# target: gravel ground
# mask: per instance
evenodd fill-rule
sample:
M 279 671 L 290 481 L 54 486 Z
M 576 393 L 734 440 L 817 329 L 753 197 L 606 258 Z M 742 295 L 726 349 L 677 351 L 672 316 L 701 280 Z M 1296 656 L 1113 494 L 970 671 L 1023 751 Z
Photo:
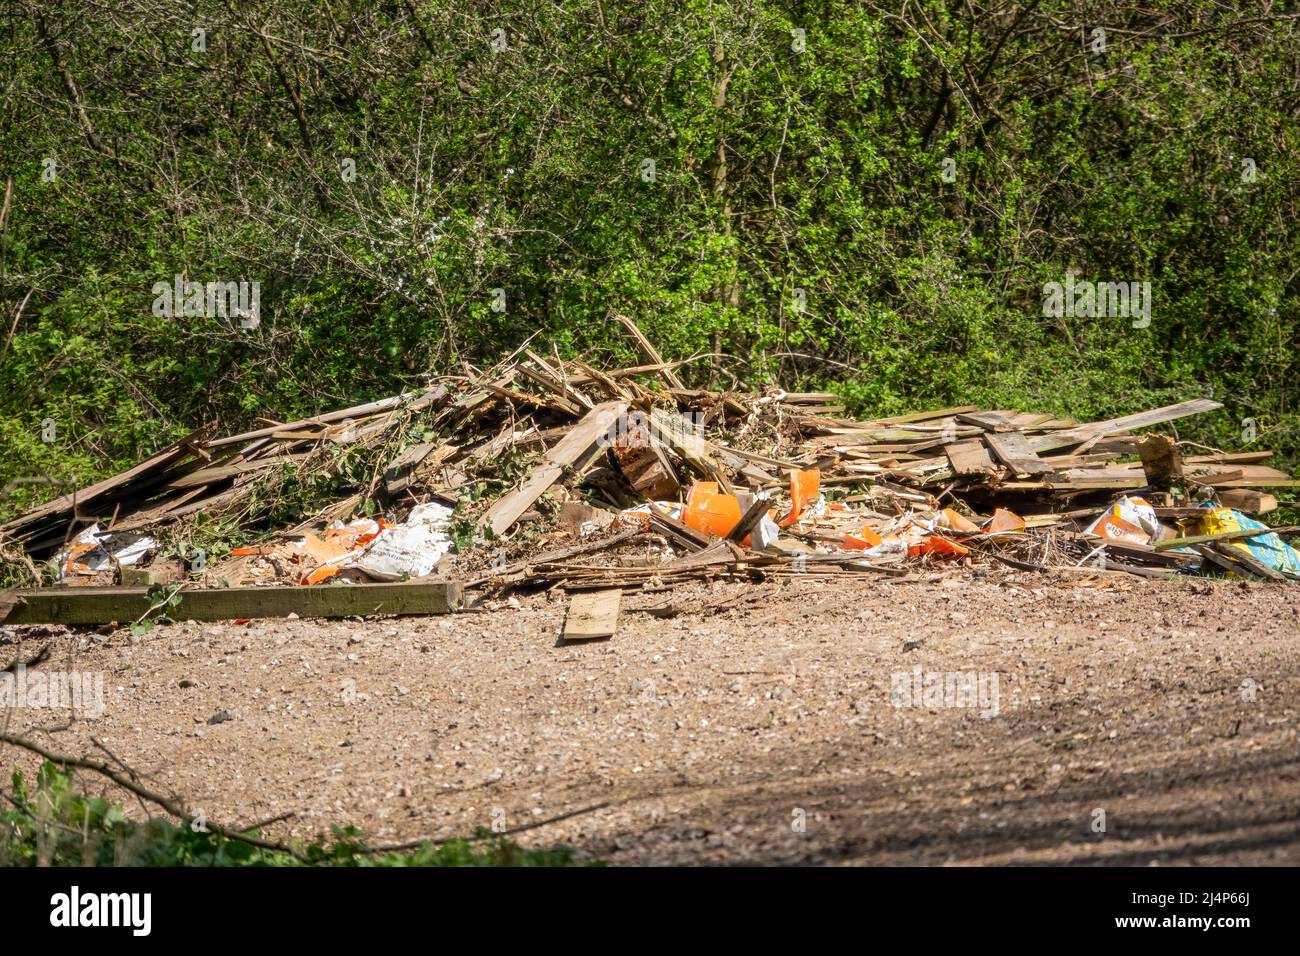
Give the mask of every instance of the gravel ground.
M 626 595 L 619 635 L 608 641 L 565 645 L 559 638 L 566 600 L 560 591 L 487 604 L 482 610 L 431 618 L 164 625 L 142 636 L 13 627 L 0 629 L 0 660 L 27 655 L 49 641 L 55 654 L 40 670 L 103 671 L 106 713 L 53 734 L 38 731 L 67 719 L 65 711 L 12 710 L 8 725 L 63 753 L 97 753 L 91 735 L 159 788 L 176 791 L 215 821 L 244 824 L 292 813 L 266 830 L 271 837 L 311 838 L 335 824 L 356 824 L 376 843 L 466 834 L 478 827 L 530 827 L 515 838 L 529 846 L 565 845 L 614 864 L 1300 864 L 1300 588 L 1209 581 L 1153 582 L 1117 573 L 1058 575 L 963 570 L 893 581 L 863 576 L 831 583 L 808 576 L 759 586 L 724 583 Z M 632 610 L 670 602 L 685 612 L 664 619 Z M 972 674 L 973 695 L 964 682 L 944 690 L 942 677 Z M 2 769 L 33 762 L 5 748 Z M 910 691 L 939 674 L 939 695 Z

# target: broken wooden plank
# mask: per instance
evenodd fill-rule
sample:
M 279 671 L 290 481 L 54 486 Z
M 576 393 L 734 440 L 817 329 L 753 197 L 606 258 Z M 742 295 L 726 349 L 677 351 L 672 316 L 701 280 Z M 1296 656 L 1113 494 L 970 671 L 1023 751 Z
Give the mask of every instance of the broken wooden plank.
M 1241 512 L 1251 514 L 1263 514 L 1278 509 L 1278 500 L 1274 495 L 1259 491 L 1247 489 L 1226 489 L 1217 493 L 1220 504 L 1225 507 L 1232 508 Z
M 994 471 L 995 467 L 987 449 L 980 440 L 959 442 L 946 445 L 944 450 L 954 474 L 965 476 L 972 475 L 988 475 Z
M 799 405 L 816 405 L 826 403 L 831 403 L 839 401 L 839 396 L 831 392 L 785 392 L 781 400 L 784 404 Z
M 550 551 L 543 554 L 532 556 L 503 568 L 494 569 L 492 573 L 466 583 L 466 587 L 475 587 L 505 580 L 515 575 L 528 572 L 532 568 L 539 567 L 597 551 L 611 549 L 645 532 L 642 527 L 630 527 L 610 537 L 586 541 L 576 545 Z
M 181 604 L 159 612 L 174 620 L 214 621 L 288 616 L 334 618 L 368 615 L 421 615 L 450 613 L 462 605 L 462 586 L 457 582 L 410 581 L 404 582 L 300 586 L 224 588 L 180 590 Z M 128 624 L 147 614 L 153 602 L 146 587 L 62 587 L 16 591 L 5 624 Z
M 1101 438 L 1116 436 L 1135 429 L 1146 427 L 1222 408 L 1222 403 L 1207 399 L 1192 400 L 1113 419 L 1079 425 L 1063 430 L 1030 438 L 1030 445 L 1038 453 Z
M 575 359 L 570 364 L 580 369 L 590 377 L 594 384 L 600 387 L 607 395 L 616 400 L 626 400 L 634 397 L 612 379 L 595 368 L 580 360 Z
M 227 466 L 213 467 L 190 472 L 165 483 L 164 487 L 170 489 L 190 488 L 215 483 L 247 473 L 285 464 L 297 464 L 310 457 L 310 453 L 269 457 Z
M 1180 547 L 1231 541 L 1276 533 L 1292 533 L 1300 530 L 1300 526 L 1284 526 L 1276 528 L 1242 529 L 1212 534 L 1197 535 L 1164 539 L 1155 543 L 1154 547 L 1158 552 Z
M 955 413 L 955 419 L 973 425 L 987 432 L 1002 433 L 1013 432 L 1016 427 L 1010 420 L 998 414 L 991 412 L 976 412 L 972 413 Z
M 17 517 L 0 527 L 0 531 L 19 537 L 18 530 L 62 511 L 76 511 L 107 492 L 117 489 L 152 472 L 160 472 L 193 454 L 189 447 L 195 443 L 202 442 L 215 426 L 212 422 L 201 427 L 173 444 L 167 446 L 128 470 L 45 503 Z
M 990 431 L 985 434 L 984 441 L 994 455 L 1010 468 L 1018 476 L 1031 476 L 1051 472 L 1051 467 L 1040 460 L 1034 450 L 1030 447 L 1027 437 L 1021 432 L 1016 431 L 1001 433 Z
M 1275 454 L 1272 450 L 1262 450 L 1258 451 L 1230 453 L 1220 453 L 1185 457 L 1184 462 L 1189 465 L 1196 464 L 1240 464 L 1259 463 L 1271 457 Z
M 1255 574 L 1266 579 L 1279 582 L 1284 582 L 1288 580 L 1285 574 L 1263 562 L 1250 552 L 1224 545 L 1216 542 L 1205 546 L 1230 559 Z
M 572 386 L 576 380 L 567 379 L 562 366 L 557 359 L 555 365 L 551 364 L 549 360 L 527 348 L 525 353 L 540 369 L 543 374 L 550 377 L 565 396 L 585 410 L 591 410 L 595 404 L 584 394 Z
M 1202 483 L 1220 484 L 1253 483 L 1266 488 L 1274 483 L 1283 484 L 1294 481 L 1288 473 L 1265 465 L 1244 464 L 1237 466 L 1187 466 L 1186 471 L 1188 476 Z
M 800 421 L 817 422 L 829 416 L 844 412 L 846 407 L 842 404 L 826 404 L 814 406 L 799 406 L 798 411 L 801 417 Z
M 1211 544 L 1194 546 L 1203 558 L 1229 572 L 1249 577 L 1253 576 L 1276 581 L 1286 581 L 1285 577 L 1275 570 L 1264 565 L 1236 549 L 1228 549 Z
M 1050 414 L 1020 412 L 1010 417 L 1010 422 L 1017 430 L 1026 431 L 1035 430 L 1041 426 L 1046 425 L 1054 420 L 1054 416 Z
M 726 540 L 740 544 L 760 522 L 770 509 L 771 503 L 768 498 L 761 496 L 755 499 L 738 523 L 726 536 Z
M 586 591 L 575 594 L 571 599 L 564 627 L 563 636 L 565 640 L 586 640 L 611 637 L 616 633 L 621 604 L 622 590 L 616 588 L 594 591 Z
M 563 408 L 575 416 L 591 408 L 593 404 L 588 400 L 576 401 L 576 393 L 561 381 L 549 374 L 549 365 L 546 371 L 537 369 L 527 364 L 522 363 L 516 367 L 519 374 L 549 391 L 553 399 Z
M 870 420 L 861 424 L 865 427 L 876 425 L 901 424 L 944 418 L 963 413 L 975 412 L 979 410 L 978 406 L 970 405 L 963 405 L 948 408 L 926 411 Z
M 1156 434 L 1149 434 L 1142 437 L 1137 444 L 1147 484 L 1151 489 L 1159 491 L 1168 491 L 1175 485 L 1181 486 L 1184 478 L 1184 469 L 1177 442 L 1168 436 Z
M 1077 478 L 1050 478 L 1036 481 L 1007 481 L 998 485 L 999 491 L 1033 492 L 1046 491 L 1056 491 L 1060 492 L 1118 490 L 1139 491 L 1145 488 L 1144 482 L 1140 477 L 1136 482 L 1129 477 L 1103 477 L 1087 479 Z
M 552 569 L 539 577 L 562 585 L 567 590 L 602 590 L 626 587 L 639 587 L 651 581 L 661 584 L 671 581 L 704 580 L 716 575 L 735 571 L 738 566 L 736 555 L 725 542 L 718 541 L 704 551 L 673 560 L 644 567 L 623 568 L 599 567 L 577 567 Z
M 662 356 L 630 317 L 617 313 L 614 317 L 637 343 L 645 355 L 652 362 L 663 367 L 659 374 L 671 388 L 682 389 L 686 387 L 665 362 Z
M 690 527 L 680 520 L 671 516 L 653 505 L 651 505 L 650 522 L 691 552 L 697 552 L 707 549 L 713 545 L 715 539 L 708 534 Z
M 554 446 L 547 452 L 542 463 L 536 467 L 521 486 L 501 497 L 490 507 L 481 520 L 481 524 L 489 526 L 496 535 L 503 535 L 526 510 L 561 477 L 565 468 L 589 451 L 597 442 L 607 438 L 620 416 L 627 415 L 627 402 L 615 401 L 598 405 L 589 412 Z
M 487 391 L 516 405 L 523 405 L 543 409 L 553 409 L 569 415 L 577 416 L 581 411 L 578 405 L 561 396 L 538 396 L 489 383 L 483 386 Z M 518 366 L 521 372 L 526 367 Z
M 1252 572 L 1237 564 L 1228 557 L 1211 547 L 1202 545 L 1195 547 L 1205 561 L 1217 566 L 1222 570 L 1235 574 L 1251 577 Z
M 1254 477 L 1243 477 L 1233 478 L 1222 476 L 1210 476 L 1209 478 L 1193 479 L 1199 484 L 1217 489 L 1222 488 L 1271 488 L 1300 487 L 1300 479 L 1290 479 L 1286 480 Z
M 418 444 L 406 449 L 393 460 L 384 471 L 383 478 L 389 495 L 396 495 L 406 490 L 418 475 L 434 470 L 442 463 L 456 454 L 459 450 L 458 446 L 448 442 L 431 441 Z
M 1166 566 L 1180 567 L 1197 561 L 1197 557 L 1193 554 L 1171 551 L 1163 551 L 1150 545 L 1143 545 L 1136 542 L 1112 539 L 1104 539 L 1104 547 L 1107 551 L 1139 560 Z M 1085 538 L 1090 546 L 1096 543 L 1094 538 Z
M 1222 403 L 1208 399 L 1195 399 L 1105 421 L 1080 425 L 1077 430 L 1082 431 L 1098 432 L 1105 436 L 1114 435 L 1222 408 Z
M 1199 519 L 1205 516 L 1206 508 L 1198 506 L 1176 506 L 1166 507 L 1157 505 L 1153 509 L 1157 518 L 1181 521 L 1192 519 Z
M 1108 558 L 1099 570 L 1108 571 L 1120 571 L 1143 577 L 1165 579 L 1173 579 L 1176 575 L 1173 571 L 1128 564 L 1114 561 Z
M 1221 403 L 1208 399 L 1195 399 L 1112 419 L 1080 425 L 1069 431 L 1083 435 L 1098 434 L 1104 437 L 1119 435 L 1140 428 L 1147 427 L 1222 408 Z
M 653 409 L 650 418 L 651 432 L 655 441 L 660 442 L 681 458 L 690 466 L 706 476 L 710 480 L 716 481 L 725 493 L 732 493 L 728 475 L 711 460 L 713 454 L 725 460 L 728 456 L 722 449 L 705 439 L 700 428 L 688 420 L 669 415 L 658 409 Z M 735 467 L 742 465 L 744 461 L 736 460 Z
M 441 402 L 448 394 L 444 386 L 422 392 L 409 392 L 377 401 L 355 406 L 284 424 L 269 426 L 265 428 L 212 440 L 205 444 L 210 449 L 248 442 L 273 435 L 284 430 L 339 422 L 349 418 L 357 419 L 385 411 L 400 409 L 407 412 L 419 410 Z

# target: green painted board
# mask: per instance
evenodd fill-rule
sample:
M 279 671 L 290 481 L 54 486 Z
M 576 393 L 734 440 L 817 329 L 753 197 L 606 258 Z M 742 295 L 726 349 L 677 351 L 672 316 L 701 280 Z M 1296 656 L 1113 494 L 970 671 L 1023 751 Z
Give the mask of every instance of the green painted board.
M 181 604 L 164 612 L 173 620 L 221 621 L 242 618 L 285 617 L 293 613 L 303 618 L 316 617 L 333 618 L 370 615 L 425 615 L 450 613 L 461 606 L 462 586 L 455 582 L 408 581 L 410 582 L 202 589 L 181 591 Z M 81 624 L 130 623 L 144 615 L 151 603 L 145 587 L 61 587 L 0 592 L 0 622 L 7 624 L 31 624 L 44 623 Z

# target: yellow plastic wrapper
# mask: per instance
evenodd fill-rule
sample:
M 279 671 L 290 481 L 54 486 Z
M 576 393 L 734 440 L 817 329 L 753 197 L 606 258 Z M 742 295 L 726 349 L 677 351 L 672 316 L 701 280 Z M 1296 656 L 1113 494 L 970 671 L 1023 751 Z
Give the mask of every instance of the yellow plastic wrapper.
M 1285 543 L 1275 532 L 1227 542 L 1223 546 L 1242 551 L 1269 567 L 1281 572 L 1300 574 L 1300 551 Z M 1267 529 L 1268 526 L 1232 509 L 1222 508 L 1210 508 L 1200 519 L 1199 532 L 1203 534 L 1216 534 L 1241 530 Z

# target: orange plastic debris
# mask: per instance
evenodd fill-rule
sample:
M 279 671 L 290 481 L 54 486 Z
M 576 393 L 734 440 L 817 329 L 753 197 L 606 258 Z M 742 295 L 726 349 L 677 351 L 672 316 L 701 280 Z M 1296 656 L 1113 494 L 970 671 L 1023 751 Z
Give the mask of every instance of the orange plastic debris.
M 354 522 L 342 528 L 327 528 L 325 532 L 326 540 L 347 547 L 350 551 L 363 546 L 375 540 L 388 525 L 383 518 L 373 521 L 363 520 Z
M 318 566 L 300 577 L 298 583 L 304 585 L 313 585 L 337 575 L 342 569 L 337 562 L 346 556 L 354 553 L 378 536 L 384 527 L 383 521 L 375 522 L 356 523 L 352 526 L 340 529 L 326 529 L 324 540 L 309 532 L 304 534 L 296 560 L 313 562 Z
M 82 573 L 93 573 L 88 565 L 78 566 L 81 558 L 95 551 L 100 546 L 92 543 L 74 543 L 70 548 L 64 571 L 65 575 L 69 575 L 75 572 Z
M 987 533 L 995 533 L 1025 530 L 1025 521 L 1008 509 L 998 508 L 984 529 Z
M 307 531 L 303 536 L 303 541 L 301 547 L 303 553 L 319 563 L 324 563 L 341 557 L 349 553 L 353 549 L 335 541 L 326 541 Z
M 235 548 L 231 550 L 231 555 L 235 557 L 243 556 L 264 555 L 269 555 L 274 553 L 282 547 L 282 545 L 266 545 L 262 546 L 252 546 Z
M 720 493 L 717 482 L 696 482 L 690 490 L 681 520 L 689 527 L 719 537 L 725 537 L 739 523 L 742 516 L 739 501 L 735 496 Z
M 339 574 L 342 569 L 336 566 L 322 565 L 300 579 L 299 583 L 305 585 L 313 585 Z
M 909 546 L 908 555 L 913 557 L 928 554 L 945 558 L 955 558 L 967 556 L 971 551 L 961 545 L 937 535 L 930 535 L 921 538 L 919 542 Z
M 971 521 L 951 508 L 945 508 L 942 512 L 942 516 L 947 528 L 955 532 L 964 533 L 977 533 L 980 529 Z
M 648 530 L 651 523 L 651 515 L 647 512 L 624 512 L 617 514 L 612 525 L 615 527 L 624 527 L 628 528 L 639 527 L 643 530 Z
M 1149 543 L 1150 537 L 1145 531 L 1133 524 L 1113 514 L 1106 514 L 1099 519 L 1090 530 L 1091 534 L 1110 540 L 1126 541 L 1144 545 Z
M 839 547 L 844 550 L 865 550 L 880 545 L 883 540 L 880 535 L 867 526 L 863 526 L 860 530 L 852 534 L 846 533 Z
M 777 521 L 778 527 L 785 528 L 797 522 L 804 508 L 816 501 L 819 493 L 820 481 L 820 471 L 816 468 L 806 470 L 793 470 L 791 474 L 790 493 L 792 503 L 791 510 L 787 515 Z

